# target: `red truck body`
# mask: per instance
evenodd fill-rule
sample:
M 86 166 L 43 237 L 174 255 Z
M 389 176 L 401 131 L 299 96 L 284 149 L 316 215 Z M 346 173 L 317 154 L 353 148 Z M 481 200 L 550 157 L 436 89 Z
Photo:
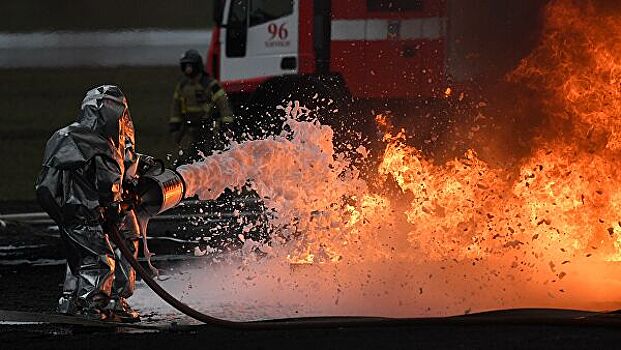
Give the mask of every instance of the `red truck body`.
M 364 99 L 401 99 L 434 98 L 469 87 L 495 72 L 500 72 L 517 62 L 523 53 L 522 43 L 532 41 L 537 24 L 532 12 L 540 9 L 544 2 L 535 0 L 516 1 L 511 3 L 488 0 L 287 0 L 226 0 L 217 5 L 219 15 L 207 59 L 207 66 L 211 74 L 220 80 L 230 94 L 250 94 L 267 81 L 279 77 L 331 74 L 340 76 L 344 86 L 353 97 Z

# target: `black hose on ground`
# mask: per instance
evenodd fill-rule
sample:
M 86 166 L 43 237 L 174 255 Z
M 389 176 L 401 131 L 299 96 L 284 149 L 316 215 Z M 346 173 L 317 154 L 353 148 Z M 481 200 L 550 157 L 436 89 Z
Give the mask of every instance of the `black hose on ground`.
M 406 319 L 373 317 L 341 317 L 327 319 L 323 318 L 307 318 L 284 320 L 258 321 L 230 321 L 213 317 L 196 310 L 178 300 L 159 285 L 151 276 L 150 272 L 143 267 L 129 250 L 116 227 L 109 227 L 108 230 L 113 241 L 120 250 L 123 256 L 127 260 L 137 273 L 154 292 L 167 303 L 182 313 L 205 324 L 219 327 L 246 330 L 266 330 L 280 328 L 328 328 L 398 326 L 409 326 L 418 325 L 422 326 L 439 325 L 481 326 L 511 325 L 572 326 L 621 327 L 621 320 L 616 313 L 584 313 L 570 317 L 548 317 L 536 316 L 510 317 L 474 315 L 466 316 Z

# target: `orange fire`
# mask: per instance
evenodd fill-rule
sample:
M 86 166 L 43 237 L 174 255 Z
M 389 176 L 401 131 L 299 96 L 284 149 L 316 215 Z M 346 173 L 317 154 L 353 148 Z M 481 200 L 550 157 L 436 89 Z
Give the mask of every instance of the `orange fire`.
M 621 149 L 621 11 L 592 2 L 581 5 L 571 1 L 555 1 L 548 6 L 546 16 L 547 20 L 542 43 L 508 78 L 513 81 L 525 84 L 541 95 L 549 118 L 548 125 L 552 132 L 535 140 L 538 148 L 524 164 L 520 173 L 533 179 L 514 189 L 535 198 L 528 203 L 534 214 L 544 213 L 554 221 L 551 226 L 560 231 L 576 253 L 592 254 L 606 260 L 621 260 L 618 240 L 621 229 L 621 193 L 620 189 L 621 181 L 616 169 Z M 537 172 L 537 165 L 543 168 Z
M 566 128 L 564 137 L 572 137 L 580 143 L 588 142 L 591 147 L 603 147 L 614 152 L 620 148 L 621 114 L 621 54 L 621 12 L 617 9 L 603 6 L 591 1 L 581 5 L 571 1 L 556 1 L 548 6 L 546 16 L 546 25 L 541 45 L 528 57 L 522 61 L 520 65 L 510 76 L 511 80 L 525 84 L 542 94 L 544 103 L 558 128 Z M 610 2 L 598 2 L 610 5 Z
M 533 153 L 521 162 L 519 170 L 491 168 L 470 149 L 463 157 L 441 165 L 434 164 L 415 149 L 404 145 L 402 135 L 385 134 L 388 143 L 380 169 L 381 173 L 392 176 L 403 191 L 412 195 L 411 207 L 405 212 L 408 221 L 417 227 L 408 235 L 413 242 L 424 242 L 431 256 L 478 257 L 492 254 L 502 247 L 517 247 L 531 241 L 529 249 L 535 254 L 552 255 L 566 260 L 580 256 L 594 256 L 603 260 L 621 260 L 621 178 L 617 170 L 621 147 L 621 12 L 614 13 L 590 3 L 580 6 L 571 1 L 554 1 L 547 7 L 545 28 L 540 45 L 508 76 L 511 81 L 525 84 L 542 96 L 549 119 L 540 133 L 533 141 L 535 145 Z M 384 118 L 378 118 L 385 127 L 387 123 Z M 429 235 L 434 238 L 420 240 Z
M 473 142 L 470 149 L 450 161 L 439 161 L 409 144 L 407 135 L 382 114 L 376 120 L 386 145 L 371 189 L 343 155 L 335 154 L 330 127 L 291 120 L 292 138 L 279 137 L 245 142 L 182 169 L 188 192 L 209 200 L 229 186 L 243 186 L 248 179 L 274 213 L 270 220 L 275 232 L 267 243 L 245 239 L 242 254 L 258 249 L 269 258 L 258 261 L 250 253 L 233 275 L 226 269 L 221 278 L 208 278 L 204 284 L 221 296 L 237 295 L 241 300 L 274 299 L 289 311 L 305 305 L 308 315 L 434 316 L 519 307 L 549 307 L 600 310 L 621 309 L 621 178 L 617 171 L 621 153 L 621 13 L 607 1 L 579 5 L 576 0 L 551 1 L 546 9 L 543 35 L 537 48 L 508 75 L 509 83 L 530 89 L 525 100 L 507 96 L 514 110 L 543 108 L 536 132 L 521 133 L 512 129 L 506 136 L 528 141 L 528 153 L 509 150 L 502 133 L 478 136 L 491 123 L 504 121 L 480 107 L 471 127 L 458 130 Z M 298 114 L 294 102 L 283 108 L 289 118 Z M 360 147 L 355 151 L 364 156 L 368 151 Z M 521 125 L 534 118 L 524 115 Z
M 340 261 L 341 255 L 350 259 L 391 259 L 421 263 L 449 261 L 496 264 L 499 269 L 514 269 L 523 281 L 537 281 L 544 284 L 565 282 L 571 274 L 579 276 L 565 286 L 549 287 L 558 295 L 569 289 L 585 298 L 591 298 L 594 289 L 605 288 L 606 298 L 617 299 L 621 294 L 621 283 L 613 282 L 615 288 L 603 287 L 610 275 L 602 274 L 602 265 L 621 261 L 621 178 L 618 171 L 621 149 L 621 13 L 592 4 L 578 5 L 573 0 L 551 2 L 546 9 L 546 20 L 540 45 L 507 76 L 510 82 L 527 86 L 542 99 L 547 119 L 532 141 L 532 151 L 515 166 L 500 167 L 486 163 L 474 150 L 469 150 L 461 157 L 442 164 L 435 163 L 418 150 L 406 144 L 404 132 L 391 127 L 389 117 L 376 117 L 377 124 L 385 133 L 386 148 L 379 169 L 380 175 L 395 182 L 402 193 L 398 200 L 388 195 L 369 193 L 354 197 L 340 212 L 346 219 L 338 234 L 322 236 L 321 242 L 303 246 L 306 250 L 291 261 L 310 263 L 317 261 L 312 251 L 319 249 L 328 254 L 330 261 Z M 570 301 L 562 305 L 575 306 L 576 302 Z

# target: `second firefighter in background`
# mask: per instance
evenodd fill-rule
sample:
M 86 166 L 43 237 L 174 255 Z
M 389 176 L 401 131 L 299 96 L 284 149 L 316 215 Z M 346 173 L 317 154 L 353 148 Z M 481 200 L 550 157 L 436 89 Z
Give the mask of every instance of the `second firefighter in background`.
M 226 93 L 217 80 L 209 76 L 204 70 L 202 58 L 196 50 L 187 50 L 180 60 L 180 68 L 184 75 L 177 84 L 174 91 L 169 124 L 171 135 L 175 143 L 179 146 L 181 151 L 177 163 L 185 163 L 201 159 L 201 154 L 208 155 L 214 151 L 223 149 L 231 135 L 231 129 L 234 118 Z

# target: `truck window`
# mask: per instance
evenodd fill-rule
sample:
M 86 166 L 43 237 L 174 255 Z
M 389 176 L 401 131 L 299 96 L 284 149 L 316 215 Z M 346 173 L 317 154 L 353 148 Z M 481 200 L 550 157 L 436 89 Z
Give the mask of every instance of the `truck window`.
M 388 12 L 409 11 L 419 11 L 423 9 L 423 0 L 367 0 L 367 7 L 368 11 Z
M 293 0 L 250 0 L 250 27 L 255 26 L 289 15 L 293 13 Z

